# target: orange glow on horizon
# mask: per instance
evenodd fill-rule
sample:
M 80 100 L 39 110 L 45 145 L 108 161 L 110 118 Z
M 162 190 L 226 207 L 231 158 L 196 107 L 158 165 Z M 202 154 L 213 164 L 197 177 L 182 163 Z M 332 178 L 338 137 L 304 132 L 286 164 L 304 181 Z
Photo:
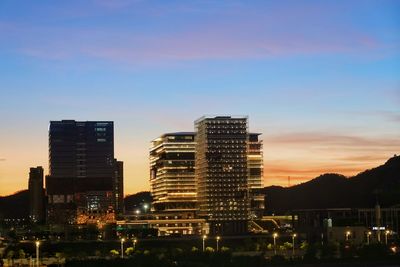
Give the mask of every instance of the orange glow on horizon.
M 347 176 L 353 176 L 363 171 L 383 164 L 400 150 L 400 141 L 382 136 L 378 139 L 340 136 L 324 134 L 308 134 L 295 133 L 288 135 L 270 136 L 264 135 L 264 186 L 278 185 L 283 186 L 288 186 L 288 176 L 290 176 L 291 185 L 302 183 L 326 173 L 337 173 Z M 28 187 L 29 167 L 43 166 L 46 175 L 48 171 L 48 142 L 46 132 L 42 130 L 47 128 L 45 121 L 41 131 L 27 135 L 21 131 L 9 138 L 7 143 L 2 144 L 2 152 L 0 164 L 0 196 L 9 195 Z M 149 179 L 149 166 L 148 151 L 151 141 L 145 142 L 141 140 L 150 140 L 159 135 L 151 133 L 133 139 L 129 134 L 115 136 L 115 157 L 124 162 L 124 189 L 125 195 L 133 194 L 137 192 L 150 190 Z M 120 129 L 119 132 L 125 133 L 130 132 L 129 129 Z M 179 128 L 189 128 L 187 127 L 175 127 Z
M 291 186 L 306 182 L 317 177 L 322 174 L 327 173 L 336 173 L 351 177 L 361 172 L 378 166 L 385 163 L 388 158 L 377 160 L 372 160 L 368 162 L 360 162 L 351 164 L 347 162 L 341 167 L 337 163 L 330 165 L 322 165 L 318 162 L 314 162 L 309 159 L 296 162 L 287 161 L 287 162 L 280 161 L 276 162 L 273 161 L 269 162 L 265 158 L 264 173 L 264 186 L 268 186 L 275 185 L 284 187 L 288 186 L 288 178 L 290 175 Z M 144 162 L 144 167 L 137 164 L 127 164 L 124 171 L 125 181 L 125 195 L 133 194 L 142 191 L 150 191 L 148 176 L 147 166 Z M 22 175 L 18 172 L 7 172 L 8 176 L 16 175 L 20 179 L 14 179 L 7 181 L 4 179 L 1 181 L 2 185 L 0 193 L 1 196 L 11 195 L 27 188 L 29 170 L 30 164 L 26 167 L 22 168 Z M 44 166 L 46 174 L 47 172 L 47 166 Z M 2 177 L 5 177 L 5 173 L 3 170 Z M 134 180 L 133 177 L 141 177 Z

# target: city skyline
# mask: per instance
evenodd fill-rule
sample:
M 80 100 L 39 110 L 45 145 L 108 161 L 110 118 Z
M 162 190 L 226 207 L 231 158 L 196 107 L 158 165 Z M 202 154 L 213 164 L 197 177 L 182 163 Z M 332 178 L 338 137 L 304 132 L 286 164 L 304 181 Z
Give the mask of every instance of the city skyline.
M 152 140 L 165 132 L 193 131 L 193 121 L 206 114 L 242 114 L 250 117 L 250 132 L 260 132 L 264 147 L 264 185 L 287 185 L 289 175 L 293 184 L 304 182 L 326 172 L 335 172 L 350 176 L 383 163 L 386 159 L 400 152 L 400 86 L 399 19 L 400 3 L 396 1 L 349 1 L 343 2 L 321 1 L 255 1 L 250 4 L 245 1 L 193 1 L 186 3 L 172 0 L 168 5 L 160 1 L 99 1 L 55 3 L 47 2 L 18 4 L 10 0 L 0 2 L 0 112 L 1 116 L 0 139 L 0 195 L 7 195 L 28 187 L 29 167 L 42 166 L 48 175 L 48 125 L 51 120 L 73 119 L 79 121 L 111 120 L 115 122 L 115 153 L 124 164 L 125 194 L 149 190 L 149 151 Z

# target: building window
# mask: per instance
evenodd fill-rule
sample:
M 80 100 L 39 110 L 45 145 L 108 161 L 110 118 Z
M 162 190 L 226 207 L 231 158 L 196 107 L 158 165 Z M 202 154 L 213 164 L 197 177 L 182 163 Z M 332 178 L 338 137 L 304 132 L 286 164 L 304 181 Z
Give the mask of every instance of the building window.
M 100 127 L 94 129 L 96 130 L 94 131 L 99 132 L 105 132 L 106 130 L 106 128 Z

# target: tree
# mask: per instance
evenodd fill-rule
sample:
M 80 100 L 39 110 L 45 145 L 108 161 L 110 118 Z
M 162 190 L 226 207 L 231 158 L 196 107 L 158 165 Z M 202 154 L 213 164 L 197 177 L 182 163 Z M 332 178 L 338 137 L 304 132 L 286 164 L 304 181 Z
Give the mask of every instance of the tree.
M 207 252 L 211 253 L 215 251 L 214 248 L 210 247 L 206 247 L 205 250 Z
M 65 254 L 61 252 L 57 252 L 56 251 L 55 256 L 57 259 L 57 265 L 60 266 L 61 259 L 65 258 Z
M 305 250 L 307 250 L 309 246 L 308 242 L 307 241 L 303 241 L 300 246 L 300 249 Z
M 15 252 L 13 250 L 9 250 L 7 254 L 8 263 L 11 259 L 12 265 L 10 266 L 14 266 L 14 262 Z
M 132 247 L 127 247 L 129 248 L 126 248 L 125 253 L 127 256 L 128 254 L 128 256 L 133 254 L 134 252 L 134 248 Z
M 228 252 L 230 249 L 228 247 L 224 246 L 222 246 L 220 250 L 222 252 Z
M 26 258 L 26 254 L 23 249 L 20 249 L 18 252 L 18 258 L 21 259 L 25 259 Z
M 293 248 L 293 244 L 289 242 L 284 242 L 284 245 L 282 246 L 286 247 L 284 248 L 288 250 Z
M 120 254 L 119 253 L 117 250 L 113 249 L 114 250 L 110 250 L 110 254 L 114 257 L 116 257 Z

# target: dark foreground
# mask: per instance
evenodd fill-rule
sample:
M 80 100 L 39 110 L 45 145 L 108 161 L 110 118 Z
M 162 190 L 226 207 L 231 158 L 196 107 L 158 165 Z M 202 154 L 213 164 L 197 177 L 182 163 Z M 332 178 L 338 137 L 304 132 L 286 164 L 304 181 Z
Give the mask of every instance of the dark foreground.
M 400 267 L 400 257 L 396 256 L 391 256 L 381 259 L 332 259 L 328 260 L 306 259 L 286 259 L 278 256 L 267 259 L 263 256 L 238 256 L 234 257 L 228 253 L 223 253 L 213 254 L 196 252 L 198 253 L 181 253 L 167 256 L 162 254 L 156 255 L 149 254 L 135 255 L 134 257 L 126 259 L 115 258 L 103 259 L 91 259 L 67 261 L 65 266 L 70 267 L 109 267 L 113 266 L 124 267 L 209 267 L 252 267 L 279 266 L 283 267 L 288 266 L 297 266 L 312 267 L 316 266 L 327 267 L 341 266 L 346 267 L 354 266 L 358 267 L 385 267 L 387 266 Z

